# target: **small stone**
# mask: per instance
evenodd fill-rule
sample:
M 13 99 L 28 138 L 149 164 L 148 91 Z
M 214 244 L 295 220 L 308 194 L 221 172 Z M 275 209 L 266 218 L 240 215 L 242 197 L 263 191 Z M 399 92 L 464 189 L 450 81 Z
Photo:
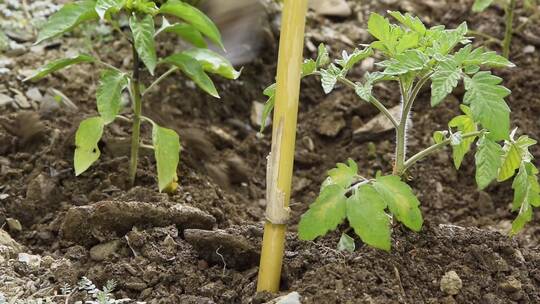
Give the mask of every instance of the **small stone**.
M 41 257 L 37 255 L 33 255 L 25 253 L 19 253 L 18 256 L 18 261 L 27 264 L 30 268 L 34 268 L 35 269 L 40 267 L 41 263 Z
M 535 52 L 536 50 L 534 45 L 528 45 L 523 48 L 523 53 L 528 54 L 536 53 Z
M 500 284 L 499 285 L 500 288 L 507 293 L 515 293 L 522 290 L 522 283 L 514 277 L 510 276 L 505 282 L 503 282 Z
M 7 95 L 0 93 L 0 107 L 10 104 L 15 101 L 14 100 L 12 97 L 11 97 Z
M 304 136 L 302 139 L 302 143 L 307 150 L 311 152 L 313 152 L 315 150 L 315 146 L 313 140 L 308 136 Z
M 394 126 L 391 122 L 384 114 L 380 113 L 359 128 L 354 130 L 354 134 L 358 136 L 366 136 L 380 134 L 393 130 L 394 130 Z M 399 105 L 389 109 L 389 112 L 394 118 L 399 116 L 401 110 L 401 106 Z M 412 122 L 409 117 L 408 125 L 412 127 Z
M 446 273 L 445 273 L 440 282 L 440 290 L 449 295 L 457 295 L 462 287 L 462 281 L 458 275 L 455 271 L 450 271 Z
M 8 251 L 13 252 L 15 255 L 23 250 L 23 246 L 18 243 L 13 239 L 11 237 L 7 232 L 1 229 L 0 230 L 0 247 L 4 247 L 8 248 Z
M 436 192 L 438 193 L 442 193 L 444 191 L 443 187 L 441 183 L 437 181 L 435 184 Z
M 310 0 L 309 3 L 310 8 L 314 10 L 317 14 L 326 16 L 343 17 L 347 17 L 351 15 L 352 11 L 350 7 L 345 0 Z
M 42 102 L 40 101 L 44 98 L 43 97 L 41 93 L 38 88 L 33 87 L 26 91 L 26 96 L 31 100 L 37 102 Z
M 256 101 L 253 101 L 251 109 L 251 113 L 250 118 L 252 125 L 256 127 L 260 127 L 262 121 L 264 109 L 264 104 Z M 265 127 L 270 125 L 271 121 L 270 117 L 268 117 L 265 123 Z
M 122 243 L 118 240 L 114 240 L 109 242 L 100 244 L 93 246 L 90 250 L 90 258 L 93 260 L 98 261 L 102 261 L 107 259 L 115 253 L 119 248 L 121 244 Z
M 295 291 L 283 296 L 281 296 L 277 298 L 265 303 L 266 304 L 301 304 L 301 297 L 299 293 Z
M 22 226 L 20 222 L 16 219 L 11 218 L 7 218 L 6 221 L 6 222 L 8 226 L 10 231 L 17 232 L 23 231 L 22 230 Z
M 320 122 L 316 130 L 319 134 L 324 135 L 330 137 L 335 137 L 346 125 L 345 118 L 344 120 L 343 114 L 335 114 L 333 115 L 329 115 L 324 117 Z
M 56 260 L 52 257 L 47 255 L 42 258 L 41 265 L 46 268 L 52 267 L 51 266 L 55 261 Z

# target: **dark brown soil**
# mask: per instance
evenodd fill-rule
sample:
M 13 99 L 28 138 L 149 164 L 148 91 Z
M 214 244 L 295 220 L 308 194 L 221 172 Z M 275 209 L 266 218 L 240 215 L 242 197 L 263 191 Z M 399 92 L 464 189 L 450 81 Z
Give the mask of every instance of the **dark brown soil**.
M 0 264 L 0 276 L 11 273 L 51 294 L 65 283 L 74 286 L 82 275 L 101 285 L 113 278 L 119 284 L 115 295 L 155 303 L 265 303 L 276 295 L 255 292 L 260 241 L 262 236 L 266 156 L 270 149 L 269 136 L 257 137 L 257 128 L 249 124 L 252 101 L 263 101 L 262 89 L 272 82 L 275 73 L 276 41 L 268 42 L 264 52 L 244 68 L 241 80 L 229 82 L 216 81 L 223 99 L 216 101 L 191 88 L 181 77 L 171 77 L 149 95 L 143 111 L 160 124 L 180 132 L 182 145 L 179 192 L 173 195 L 158 193 L 152 155 L 143 153 L 137 178 L 137 187 L 128 190 L 126 185 L 129 126 L 121 122 L 109 128 L 100 144 L 103 152 L 100 161 L 77 179 L 72 170 L 73 136 L 79 121 L 95 113 L 94 95 L 97 78 L 87 72 L 95 68 L 85 64 L 60 72 L 36 84 L 21 83 L 23 72 L 79 47 L 77 37 L 62 40 L 62 44 L 37 54 L 30 52 L 16 58 L 16 66 L 8 76 L 0 80 L 0 88 L 16 88 L 23 92 L 34 86 L 44 92 L 51 87 L 59 89 L 77 105 L 77 111 L 51 103 L 24 111 L 4 107 L 0 116 L 0 193 L 10 195 L 0 201 L 0 227 L 7 218 L 15 218 L 23 224 L 22 231 L 9 230 L 10 234 L 30 252 L 47 258 L 38 269 L 29 268 L 18 262 Z M 314 199 L 327 170 L 350 157 L 357 161 L 363 175 L 374 175 L 377 170 L 388 171 L 392 166 L 393 135 L 364 138 L 352 137 L 353 127 L 374 117 L 377 112 L 356 98 L 354 93 L 342 87 L 326 97 L 314 79 L 305 79 L 302 89 L 292 203 L 294 216 L 287 242 L 282 281 L 282 292 L 299 291 L 303 303 L 540 303 L 540 230 L 538 214 L 520 235 L 512 239 L 506 235 L 514 215 L 509 210 L 512 194 L 510 184 L 493 185 L 483 192 L 477 192 L 474 180 L 474 159 L 468 156 L 459 172 L 454 169 L 449 154 L 441 153 L 419 164 L 411 173 L 411 184 L 420 199 L 427 223 L 421 234 L 395 227 L 392 251 L 388 253 L 366 247 L 358 240 L 356 253 L 342 253 L 335 250 L 340 233 L 335 232 L 314 242 L 299 242 L 294 231 L 300 215 Z M 443 23 L 452 28 L 466 19 L 471 27 L 501 37 L 503 30 L 502 11 L 494 7 L 477 16 L 469 12 L 471 1 L 449 1 L 379 1 L 369 3 L 349 1 L 355 13 L 347 19 L 330 19 L 312 15 L 309 20 L 307 57 L 314 55 L 308 47 L 324 40 L 336 55 L 340 49 L 355 47 L 337 35 L 331 38 L 322 34 L 325 27 L 349 38 L 354 44 L 366 43 L 365 25 L 369 11 L 392 9 L 409 10 L 431 25 Z M 540 98 L 536 91 L 540 85 L 540 57 L 538 51 L 524 54 L 523 49 L 530 44 L 540 49 L 538 23 L 532 19 L 531 24 L 515 37 L 512 58 L 518 68 L 498 72 L 513 93 L 509 99 L 514 124 L 533 137 L 540 138 Z M 458 111 L 460 92 L 455 92 L 456 99 L 431 110 L 427 90 L 415 106 L 413 117 L 414 128 L 409 138 L 410 154 L 428 145 L 433 131 L 446 129 L 446 124 Z M 448 271 L 455 271 L 462 281 L 462 287 L 454 297 L 441 290 L 441 279 Z M 101 56 L 122 64 L 126 46 L 116 42 L 102 45 Z M 376 88 L 387 106 L 398 103 L 394 88 Z M 335 136 L 321 135 L 323 126 L 341 126 Z M 525 19 L 530 14 L 520 7 L 517 14 Z M 24 287 L 22 297 L 34 294 L 31 288 Z M 377 154 L 367 154 L 374 143 Z M 361 76 L 359 68 L 351 76 Z M 540 158 L 540 149 L 532 152 Z M 150 130 L 143 129 L 147 139 Z

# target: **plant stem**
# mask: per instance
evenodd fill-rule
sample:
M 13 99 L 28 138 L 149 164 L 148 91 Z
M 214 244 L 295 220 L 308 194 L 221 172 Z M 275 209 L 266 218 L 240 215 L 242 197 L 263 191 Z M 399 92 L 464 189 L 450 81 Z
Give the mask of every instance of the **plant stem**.
M 420 160 L 424 158 L 442 148 L 450 144 L 452 139 L 446 139 L 439 143 L 433 145 L 419 152 L 406 161 L 401 171 L 399 171 L 397 175 L 402 175 L 413 165 Z M 462 135 L 462 140 L 473 137 L 481 136 L 486 130 L 482 130 L 480 131 L 470 132 Z
M 374 105 L 378 110 L 390 120 L 394 127 L 394 128 L 398 128 L 398 123 L 394 117 L 384 105 L 377 99 L 373 96 L 371 96 L 370 101 L 370 103 Z M 355 90 L 356 84 L 349 80 L 349 79 L 342 77 L 338 77 L 338 81 L 352 89 Z
M 487 40 L 484 41 L 485 46 L 491 43 L 494 43 L 498 45 L 502 45 L 502 44 L 501 40 L 488 34 L 478 31 L 470 30 L 468 31 L 468 35 L 478 36 L 483 38 Z
M 177 67 L 173 67 L 168 70 L 168 71 L 164 73 L 158 78 L 153 82 L 151 83 L 149 87 L 145 89 L 142 93 L 142 96 L 146 95 L 150 90 L 151 89 L 158 84 L 168 76 L 177 70 L 179 69 Z
M 503 45 L 503 56 L 507 58 L 508 60 L 510 53 L 510 46 L 512 38 L 513 32 L 514 11 L 515 9 L 516 4 L 516 0 L 510 0 L 510 2 L 506 8 L 505 11 L 505 35 L 502 43 Z
M 131 186 L 134 186 L 136 176 L 140 143 L 140 128 L 141 124 L 142 102 L 141 94 L 140 89 L 140 71 L 139 67 L 140 63 L 138 54 L 134 46 L 132 47 L 133 59 L 133 73 L 131 83 L 131 88 L 133 107 L 134 114 L 132 128 L 131 155 L 130 159 L 129 174 L 129 181 Z

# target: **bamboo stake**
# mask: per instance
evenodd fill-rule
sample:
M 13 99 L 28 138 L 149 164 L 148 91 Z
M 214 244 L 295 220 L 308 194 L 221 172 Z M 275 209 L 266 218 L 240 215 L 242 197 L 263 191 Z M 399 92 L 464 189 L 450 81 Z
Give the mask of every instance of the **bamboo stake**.
M 276 89 L 276 100 L 273 121 L 272 146 L 267 169 L 267 201 L 266 218 L 257 287 L 258 291 L 278 292 L 279 288 L 285 241 L 286 226 L 289 215 L 289 206 L 294 157 L 299 94 L 303 52 L 305 21 L 308 0 L 285 0 L 283 9 L 282 24 L 280 39 Z

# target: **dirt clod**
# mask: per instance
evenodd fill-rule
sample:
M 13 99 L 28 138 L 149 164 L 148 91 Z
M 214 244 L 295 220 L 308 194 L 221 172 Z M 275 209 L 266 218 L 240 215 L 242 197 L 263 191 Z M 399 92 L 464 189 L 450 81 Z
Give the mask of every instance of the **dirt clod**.
M 114 240 L 112 241 L 96 245 L 91 248 L 89 252 L 90 254 L 90 258 L 95 261 L 101 261 L 105 260 L 115 253 L 119 248 L 121 244 L 122 243 L 118 240 Z

